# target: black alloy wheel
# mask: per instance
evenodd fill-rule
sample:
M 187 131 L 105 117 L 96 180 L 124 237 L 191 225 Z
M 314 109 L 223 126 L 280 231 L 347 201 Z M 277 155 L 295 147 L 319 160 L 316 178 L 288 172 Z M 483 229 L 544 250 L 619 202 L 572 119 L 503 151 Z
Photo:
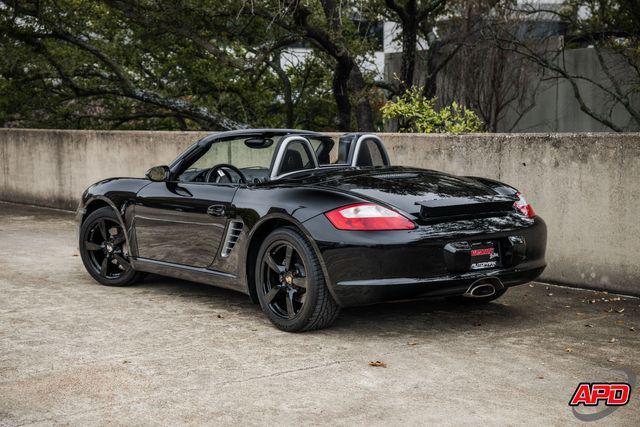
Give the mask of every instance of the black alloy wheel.
M 129 260 L 128 249 L 126 243 L 125 233 L 113 210 L 109 206 L 97 210 L 89 215 L 82 225 L 80 233 L 80 251 L 83 262 L 87 270 L 95 280 L 105 285 L 118 286 L 130 284 L 141 277 L 133 268 Z
M 263 242 L 259 251 L 255 268 L 255 286 L 262 309 L 272 322 L 280 329 L 292 332 L 319 329 L 329 326 L 339 314 L 339 306 L 330 294 L 317 254 L 309 242 L 299 231 L 292 227 L 283 227 L 273 231 Z
M 276 241 L 269 246 L 262 262 L 263 274 L 263 289 L 269 309 L 278 316 L 284 319 L 292 319 L 300 312 L 305 302 L 307 284 L 306 269 L 302 259 L 291 243 L 284 241 Z

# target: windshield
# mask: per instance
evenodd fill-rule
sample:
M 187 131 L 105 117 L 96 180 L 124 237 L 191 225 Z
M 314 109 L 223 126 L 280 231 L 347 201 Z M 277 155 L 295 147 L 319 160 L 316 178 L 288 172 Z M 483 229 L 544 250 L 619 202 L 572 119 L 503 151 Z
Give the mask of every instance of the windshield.
M 272 157 L 277 145 L 276 141 L 271 140 L 259 146 L 244 142 L 250 140 L 246 137 L 237 139 L 226 140 L 213 143 L 202 155 L 193 160 L 179 176 L 178 180 L 184 182 L 204 182 L 207 172 L 217 165 L 228 164 L 240 169 L 249 182 L 268 180 Z M 228 171 L 232 176 L 225 181 L 236 181 L 239 177 L 232 171 Z
M 281 140 L 290 135 L 281 135 L 268 138 L 259 135 L 254 137 L 245 136 L 233 139 L 219 141 L 212 143 L 208 149 L 189 161 L 182 169 L 177 181 L 189 182 L 237 183 L 241 181 L 240 175 L 232 168 L 223 168 L 222 173 L 215 168 L 221 165 L 230 165 L 239 170 L 247 183 L 259 183 L 269 180 L 275 152 Z M 280 173 L 284 173 L 313 168 L 312 153 L 307 153 L 294 143 L 285 152 L 282 159 L 283 164 Z M 333 144 L 331 138 L 325 137 L 304 136 L 311 144 L 320 164 L 330 164 L 329 153 Z

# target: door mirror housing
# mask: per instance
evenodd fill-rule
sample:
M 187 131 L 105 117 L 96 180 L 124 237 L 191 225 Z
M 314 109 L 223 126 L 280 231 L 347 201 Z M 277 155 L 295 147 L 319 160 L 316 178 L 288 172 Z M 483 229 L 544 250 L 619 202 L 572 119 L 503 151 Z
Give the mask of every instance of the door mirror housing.
M 146 172 L 145 176 L 150 180 L 155 182 L 159 182 L 168 181 L 170 176 L 170 171 L 169 167 L 165 165 L 155 166 L 151 168 Z

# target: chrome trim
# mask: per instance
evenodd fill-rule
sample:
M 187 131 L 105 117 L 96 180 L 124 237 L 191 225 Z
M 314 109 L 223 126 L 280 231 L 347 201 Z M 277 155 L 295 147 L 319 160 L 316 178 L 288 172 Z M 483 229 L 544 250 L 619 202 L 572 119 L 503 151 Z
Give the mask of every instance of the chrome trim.
M 284 174 L 277 174 L 280 170 L 282 161 L 288 145 L 292 142 L 299 141 L 306 145 L 308 149 L 314 164 L 314 169 L 318 169 L 319 166 L 315 152 L 310 142 L 305 138 L 301 136 L 296 135 L 292 135 L 285 138 L 280 145 L 277 152 L 273 167 L 270 175 L 270 179 L 274 180 L 292 173 L 298 172 L 300 171 L 295 171 Z
M 499 278 L 490 277 L 488 278 L 482 278 L 475 281 L 469 286 L 467 290 L 463 295 L 464 297 L 471 298 L 486 298 L 490 297 L 494 295 L 500 290 L 504 289 L 504 286 Z M 484 295 L 475 295 L 475 292 L 479 289 L 486 287 L 491 288 L 492 293 Z
M 227 258 L 235 246 L 239 238 L 244 225 L 243 221 L 233 220 L 229 222 L 225 236 L 225 237 L 221 246 L 222 247 L 220 255 L 223 258 Z

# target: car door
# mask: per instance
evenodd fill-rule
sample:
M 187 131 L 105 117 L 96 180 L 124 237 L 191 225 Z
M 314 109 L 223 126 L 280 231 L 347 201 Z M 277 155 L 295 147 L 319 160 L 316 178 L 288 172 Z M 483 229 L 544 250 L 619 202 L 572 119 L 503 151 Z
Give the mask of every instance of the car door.
M 134 216 L 134 225 L 137 247 L 138 257 L 152 260 L 203 268 L 208 266 L 214 261 L 224 235 L 234 195 L 238 187 L 234 184 L 175 182 L 153 182 L 138 192 Z

